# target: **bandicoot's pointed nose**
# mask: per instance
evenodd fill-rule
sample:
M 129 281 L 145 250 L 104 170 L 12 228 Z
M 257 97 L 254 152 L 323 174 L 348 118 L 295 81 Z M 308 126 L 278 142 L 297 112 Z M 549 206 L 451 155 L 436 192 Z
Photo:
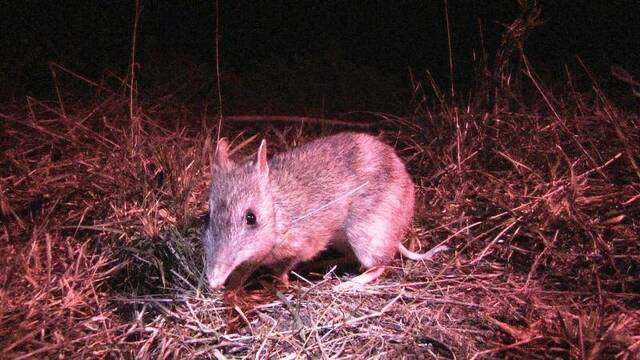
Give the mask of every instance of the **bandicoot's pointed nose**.
M 209 285 L 211 289 L 222 289 L 224 286 L 224 280 L 217 279 L 214 277 L 209 277 L 208 280 Z
M 213 289 L 222 289 L 224 286 L 224 282 L 214 279 L 209 279 L 209 287 Z
M 208 264 L 206 272 L 207 276 L 208 283 L 211 289 L 220 289 L 224 288 L 225 283 L 231 274 L 238 265 L 239 261 L 235 258 L 233 258 L 229 261 L 222 261 L 218 260 L 213 264 Z
M 220 289 L 224 288 L 224 285 L 230 273 L 233 268 L 229 268 L 224 265 L 218 264 L 207 273 L 207 277 L 208 283 L 211 289 Z

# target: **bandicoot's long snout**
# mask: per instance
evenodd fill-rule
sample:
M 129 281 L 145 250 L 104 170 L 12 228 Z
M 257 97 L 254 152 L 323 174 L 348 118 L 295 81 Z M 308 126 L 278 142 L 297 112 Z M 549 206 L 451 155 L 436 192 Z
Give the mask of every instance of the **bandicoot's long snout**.
M 232 254 L 230 259 L 221 259 L 220 257 L 216 257 L 214 261 L 207 266 L 207 278 L 209 286 L 213 289 L 219 289 L 223 288 L 225 283 L 231 274 L 243 261 L 238 255 L 237 252 L 234 257 Z
M 209 286 L 213 289 L 219 289 L 223 288 L 226 281 L 228 277 L 232 270 L 233 269 L 225 269 L 221 266 L 215 265 L 211 270 L 207 271 L 207 278 Z
M 237 265 L 237 252 L 233 251 L 229 251 L 229 247 L 224 244 L 228 243 L 218 236 L 214 236 L 212 229 L 208 223 L 206 223 L 203 232 L 203 239 L 206 257 L 205 262 L 205 272 L 208 283 L 211 289 L 222 289 L 227 279 Z

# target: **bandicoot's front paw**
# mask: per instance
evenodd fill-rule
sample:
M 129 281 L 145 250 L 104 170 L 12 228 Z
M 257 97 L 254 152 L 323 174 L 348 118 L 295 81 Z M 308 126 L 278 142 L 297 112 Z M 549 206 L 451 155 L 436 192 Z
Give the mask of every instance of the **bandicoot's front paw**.
M 287 287 L 287 289 L 290 285 L 290 281 L 289 278 L 288 273 L 284 273 L 280 275 L 279 274 L 278 279 L 279 283 L 285 287 Z

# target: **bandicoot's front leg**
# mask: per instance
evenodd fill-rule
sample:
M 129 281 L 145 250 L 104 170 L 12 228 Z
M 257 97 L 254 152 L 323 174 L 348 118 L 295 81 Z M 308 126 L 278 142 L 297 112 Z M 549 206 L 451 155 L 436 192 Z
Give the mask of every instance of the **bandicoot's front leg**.
M 255 270 L 255 266 L 247 264 L 242 264 L 232 272 L 227 281 L 225 288 L 230 289 L 240 289 L 246 282 L 249 277 Z
M 273 273 L 280 283 L 282 283 L 285 287 L 289 287 L 290 284 L 289 279 L 289 273 L 298 263 L 297 259 L 291 258 L 287 258 L 277 265 L 272 268 Z

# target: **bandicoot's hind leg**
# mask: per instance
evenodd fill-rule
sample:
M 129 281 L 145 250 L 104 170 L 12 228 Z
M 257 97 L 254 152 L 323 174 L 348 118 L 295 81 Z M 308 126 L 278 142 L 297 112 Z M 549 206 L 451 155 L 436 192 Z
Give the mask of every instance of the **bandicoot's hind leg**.
M 362 266 L 366 271 L 360 275 L 348 281 L 337 286 L 335 290 L 358 289 L 380 277 L 384 271 L 386 265 L 393 260 L 396 252 L 397 241 L 393 239 L 398 235 L 385 219 L 380 216 L 371 216 L 365 224 L 361 222 L 347 229 L 348 240 L 354 255 Z
M 363 273 L 348 281 L 335 286 L 334 290 L 340 291 L 351 290 L 358 290 L 363 288 L 364 286 L 373 281 L 382 275 L 385 269 L 385 266 L 377 266 L 367 270 Z
M 371 187 L 367 194 L 360 196 L 350 208 L 350 214 L 345 224 L 345 230 L 350 247 L 360 263 L 367 271 L 348 282 L 339 286 L 339 288 L 359 288 L 377 279 L 384 271 L 384 266 L 390 263 L 394 258 L 398 250 L 398 245 L 406 233 L 412 221 L 414 202 L 414 194 L 413 183 L 404 170 L 401 161 L 395 157 L 395 169 L 387 169 L 389 179 L 387 183 Z M 369 166 L 380 167 L 376 171 L 379 176 L 383 169 L 381 164 L 368 163 Z

